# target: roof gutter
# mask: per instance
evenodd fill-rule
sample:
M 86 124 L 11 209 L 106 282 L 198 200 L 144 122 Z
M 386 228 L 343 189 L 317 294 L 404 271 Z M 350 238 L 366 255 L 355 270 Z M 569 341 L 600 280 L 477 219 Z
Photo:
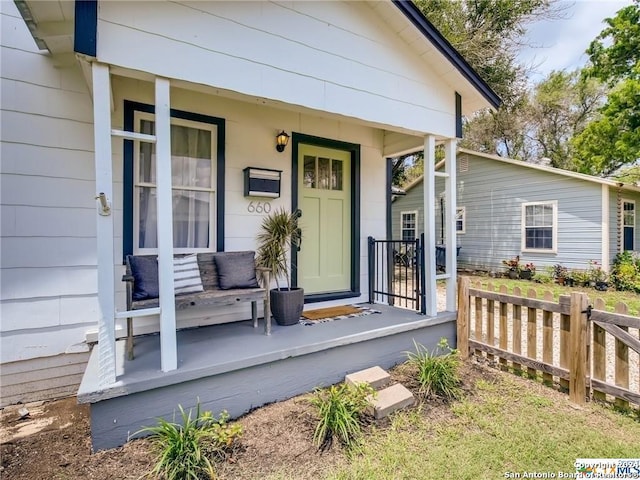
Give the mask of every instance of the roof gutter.
M 410 0 L 392 0 L 392 2 L 414 25 L 456 68 L 474 87 L 494 108 L 498 109 L 502 102 L 500 98 L 469 64 L 462 56 L 446 39 L 427 19 L 415 4 Z

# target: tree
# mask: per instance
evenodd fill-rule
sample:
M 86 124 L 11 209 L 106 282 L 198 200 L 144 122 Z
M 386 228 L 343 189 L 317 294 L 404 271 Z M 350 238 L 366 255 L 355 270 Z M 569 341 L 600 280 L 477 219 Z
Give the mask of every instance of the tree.
M 619 10 L 615 17 L 604 20 L 608 25 L 591 44 L 587 52 L 590 57 L 590 66 L 585 73 L 615 86 L 601 110 L 601 116 L 589 124 L 580 135 L 574 138 L 572 143 L 576 153 L 575 158 L 576 167 L 579 171 L 599 175 L 610 175 L 624 165 L 632 164 L 640 158 L 640 0 L 634 0 L 632 4 Z
M 640 79 L 640 0 L 634 0 L 633 4 L 619 10 L 614 18 L 606 18 L 605 22 L 608 26 L 592 42 L 586 52 L 589 56 L 591 64 L 588 74 L 599 78 L 604 81 L 615 83 L 621 80 L 632 79 Z
M 601 111 L 601 117 L 588 125 L 581 134 L 574 138 L 572 143 L 576 153 L 574 161 L 578 171 L 589 174 L 607 176 L 624 166 L 636 162 L 640 157 L 640 80 L 628 79 L 619 84 L 610 94 L 606 104 Z
M 518 63 L 517 51 L 523 44 L 523 38 L 529 24 L 542 18 L 555 18 L 561 15 L 564 7 L 552 0 L 417 0 L 416 4 L 427 17 L 503 100 L 503 104 L 497 112 L 488 110 L 480 112 L 473 117 L 465 120 L 463 140 L 461 146 L 489 153 L 498 153 L 525 160 L 531 159 L 523 118 L 527 117 L 522 113 L 528 104 L 527 67 Z
M 569 72 L 561 71 L 553 71 L 542 81 L 537 84 L 534 88 L 526 117 L 526 131 L 531 140 L 530 148 L 532 156 L 539 158 L 549 158 L 551 166 L 558 168 L 573 169 L 573 153 L 570 141 L 573 137 L 581 133 L 590 121 L 594 119 L 600 106 L 604 103 L 606 89 L 598 80 L 581 75 L 580 71 Z

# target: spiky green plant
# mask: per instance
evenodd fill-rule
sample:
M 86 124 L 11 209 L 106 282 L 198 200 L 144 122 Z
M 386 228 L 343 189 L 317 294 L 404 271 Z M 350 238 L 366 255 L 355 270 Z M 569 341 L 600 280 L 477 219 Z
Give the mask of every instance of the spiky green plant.
M 310 400 L 311 404 L 317 408 L 318 422 L 314 432 L 313 441 L 322 450 L 329 448 L 335 436 L 347 449 L 354 447 L 358 442 L 361 432 L 361 424 L 362 418 L 369 404 L 368 398 L 375 395 L 374 389 L 368 384 L 364 383 L 352 384 L 343 383 L 324 389 L 316 390 Z
M 290 271 L 288 267 L 287 256 L 290 247 L 299 248 L 302 236 L 298 221 L 301 215 L 300 211 L 290 212 L 283 208 L 278 208 L 264 218 L 259 232 L 257 236 L 257 256 L 256 260 L 257 266 L 269 269 L 275 278 L 278 290 L 280 289 L 279 278 L 285 276 L 289 289 L 291 285 Z
M 414 341 L 416 352 L 407 352 L 408 359 L 408 363 L 417 369 L 417 379 L 420 385 L 420 394 L 425 398 L 434 395 L 442 396 L 447 399 L 459 399 L 462 395 L 462 391 L 460 387 L 461 381 L 459 373 L 459 369 L 461 364 L 457 350 L 450 348 L 446 339 L 443 336 L 440 340 L 436 348 L 431 352 L 424 346 Z
M 191 409 L 187 412 L 178 404 L 182 423 L 170 422 L 160 417 L 156 426 L 144 428 L 137 433 L 149 433 L 153 448 L 157 453 L 155 465 L 149 474 L 172 480 L 200 480 L 204 478 L 215 479 L 215 468 L 208 457 L 208 453 L 216 454 L 228 447 L 241 435 L 241 428 L 237 426 L 230 427 L 227 423 L 228 416 L 227 412 L 222 412 L 220 419 L 216 419 L 209 411 L 201 412 L 199 401 L 194 416 Z

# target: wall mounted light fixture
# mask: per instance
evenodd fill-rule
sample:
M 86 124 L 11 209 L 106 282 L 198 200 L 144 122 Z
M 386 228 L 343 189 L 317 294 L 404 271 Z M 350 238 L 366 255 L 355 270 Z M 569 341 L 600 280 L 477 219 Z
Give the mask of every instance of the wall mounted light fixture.
M 278 152 L 283 152 L 288 143 L 290 137 L 289 136 L 286 132 L 282 131 L 277 135 L 276 140 L 276 148 Z

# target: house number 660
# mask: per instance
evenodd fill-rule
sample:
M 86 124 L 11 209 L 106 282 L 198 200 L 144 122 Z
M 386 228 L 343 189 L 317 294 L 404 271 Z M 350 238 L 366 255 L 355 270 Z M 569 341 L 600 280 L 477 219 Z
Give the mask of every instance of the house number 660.
M 248 205 L 246 210 L 250 213 L 256 213 L 260 214 L 265 213 L 270 213 L 271 209 L 271 204 L 268 202 L 255 202 L 251 201 Z

